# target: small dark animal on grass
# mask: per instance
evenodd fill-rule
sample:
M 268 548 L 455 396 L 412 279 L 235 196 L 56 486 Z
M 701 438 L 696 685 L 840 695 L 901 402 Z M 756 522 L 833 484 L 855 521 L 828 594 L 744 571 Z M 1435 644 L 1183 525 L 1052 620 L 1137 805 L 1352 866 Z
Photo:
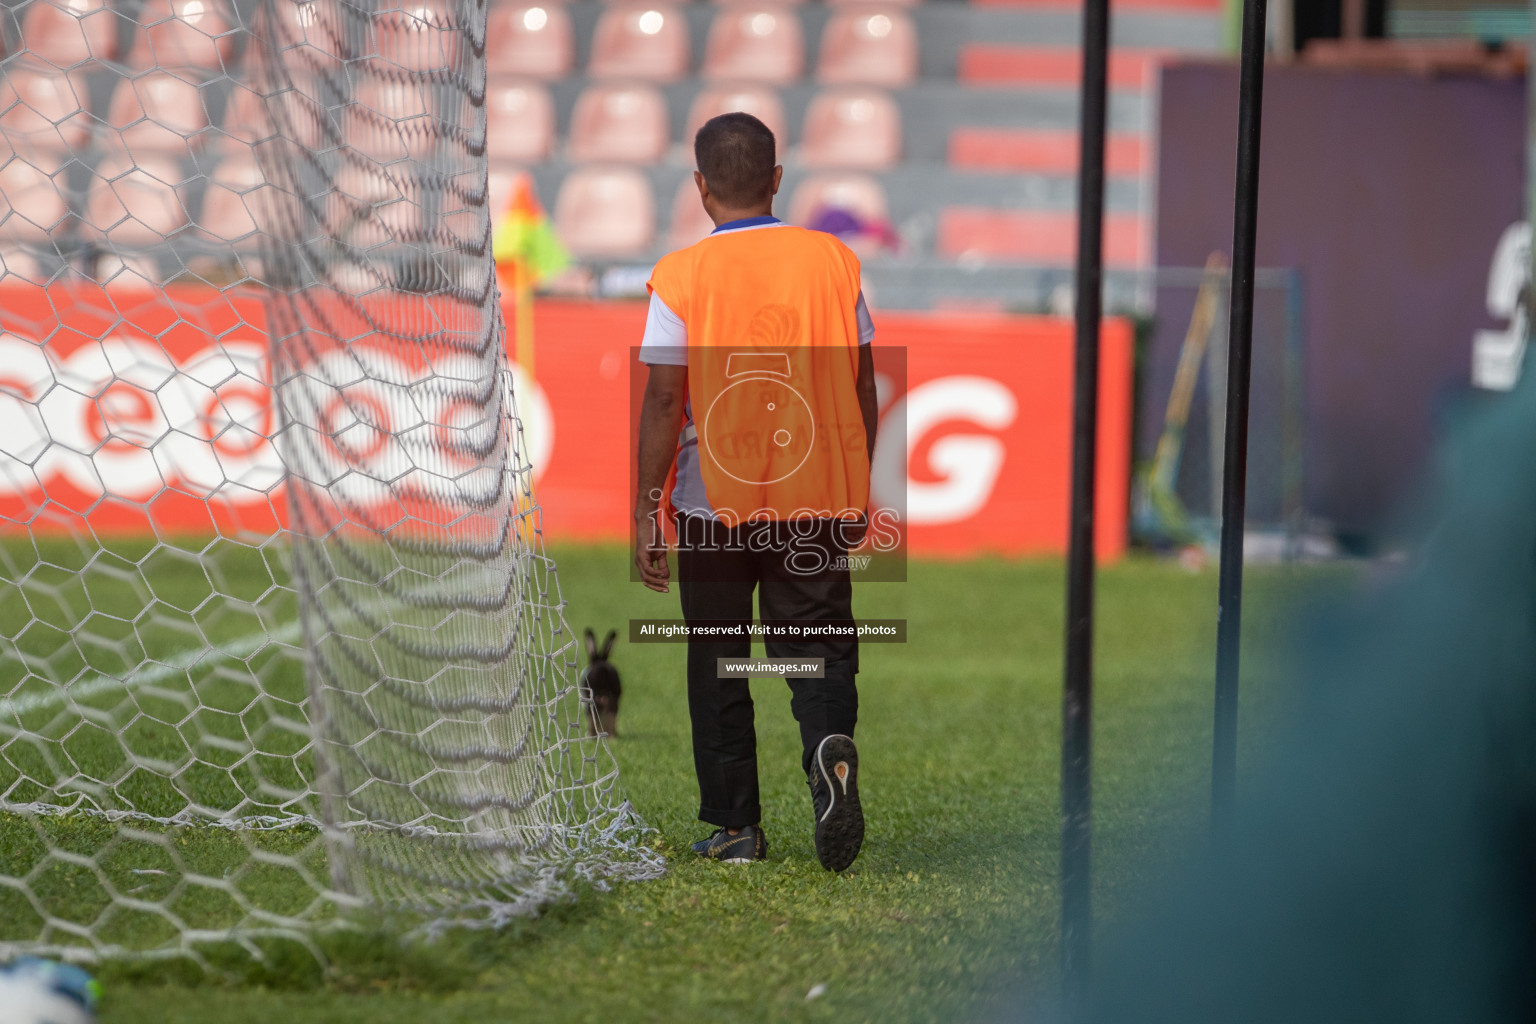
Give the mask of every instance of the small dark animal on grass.
M 581 681 L 588 693 L 591 704 L 591 716 L 589 720 L 589 732 L 594 735 L 605 734 L 610 737 L 617 737 L 616 722 L 622 690 L 619 672 L 608 660 L 617 634 L 617 630 L 610 630 L 599 647 L 593 631 L 589 628 L 584 631 L 585 647 L 590 663 L 582 672 Z

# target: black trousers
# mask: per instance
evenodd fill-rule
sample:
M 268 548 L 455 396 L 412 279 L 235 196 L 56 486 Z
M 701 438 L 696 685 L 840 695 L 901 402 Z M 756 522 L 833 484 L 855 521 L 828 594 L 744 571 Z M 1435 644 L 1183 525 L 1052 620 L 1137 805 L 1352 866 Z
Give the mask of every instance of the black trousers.
M 679 518 L 678 580 L 685 622 L 751 621 L 753 591 L 758 590 L 762 622 L 852 621 L 851 582 L 846 565 L 834 562 L 848 553 L 838 542 L 832 521 L 745 524 L 731 529 L 711 519 L 687 515 Z M 718 678 L 717 659 L 750 657 L 750 639 L 688 640 L 687 680 L 695 765 L 700 791 L 699 820 L 733 829 L 758 823 L 761 816 L 753 703 L 747 679 Z M 769 658 L 824 658 L 825 679 L 787 679 L 803 745 L 802 769 L 808 772 L 815 749 L 828 734 L 853 735 L 859 706 L 854 678 L 858 668 L 857 640 L 764 641 Z

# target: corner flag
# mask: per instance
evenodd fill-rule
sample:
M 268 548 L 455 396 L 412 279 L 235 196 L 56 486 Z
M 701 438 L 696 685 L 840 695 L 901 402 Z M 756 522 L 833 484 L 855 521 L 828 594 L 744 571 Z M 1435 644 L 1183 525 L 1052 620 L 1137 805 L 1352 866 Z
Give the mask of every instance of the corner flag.
M 516 312 L 515 333 L 517 362 L 531 378 L 533 372 L 533 331 L 532 302 L 534 285 L 563 270 L 570 262 L 568 254 L 555 234 L 543 209 L 539 203 L 528 175 L 524 172 L 515 178 L 507 207 L 492 233 L 493 256 L 503 285 L 513 294 Z

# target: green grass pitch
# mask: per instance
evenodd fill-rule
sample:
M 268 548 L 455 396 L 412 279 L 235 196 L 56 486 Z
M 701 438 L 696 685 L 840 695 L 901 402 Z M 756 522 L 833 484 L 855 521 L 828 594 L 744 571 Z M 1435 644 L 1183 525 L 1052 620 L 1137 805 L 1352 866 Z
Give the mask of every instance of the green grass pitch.
M 913 563 L 907 584 L 866 584 L 855 593 L 857 615 L 909 619 L 909 644 L 866 646 L 862 655 L 860 747 L 869 836 L 857 865 L 840 877 L 821 870 L 812 851 L 809 798 L 798 765 L 798 738 L 782 683 L 754 681 L 770 862 L 745 868 L 697 862 L 686 847 L 707 830 L 697 822 L 680 645 L 616 646 L 625 689 L 617 752 L 627 791 L 671 863 L 667 878 L 588 895 L 496 934 L 462 933 L 412 949 L 369 934 L 335 941 L 323 972 L 307 955 L 278 956 L 269 966 L 236 968 L 239 982 L 169 965 L 105 965 L 103 1022 L 269 1022 L 656 1021 L 725 1016 L 735 1020 L 954 1020 L 976 1015 L 1015 986 L 1047 991 L 1055 975 L 1057 810 L 1063 578 L 1060 563 L 986 559 L 959 563 Z M 1095 743 L 1096 905 L 1106 915 L 1178 844 L 1202 830 L 1208 768 L 1215 573 L 1191 575 L 1167 564 L 1132 559 L 1100 574 Z M 629 617 L 677 617 L 676 595 L 655 595 L 630 582 L 621 548 L 555 548 L 572 628 L 625 629 Z M 225 581 L 249 606 L 202 603 L 205 575 L 189 563 L 178 601 L 188 609 L 154 653 L 177 650 L 198 627 L 223 638 L 279 627 L 292 608 L 261 597 L 256 563 Z M 1249 631 L 1261 640 L 1295 573 L 1250 573 Z M 225 835 L 193 835 L 186 856 L 211 870 L 245 852 Z M 251 882 L 273 906 L 293 905 L 310 894 L 295 878 L 275 873 Z M 0 821 L 0 866 L 37 853 L 14 821 Z M 105 839 L 101 822 L 59 824 L 57 842 L 88 851 Z M 100 612 L 131 610 L 135 594 L 90 594 Z M 1264 700 L 1248 701 L 1244 741 L 1258 733 Z M 1248 668 L 1249 694 L 1272 696 L 1259 671 Z M 18 912 L 0 890 L 0 934 Z M 280 672 L 276 686 L 303 692 L 299 676 Z M 53 897 L 68 904 L 70 880 L 61 877 Z M 268 840 L 279 849 L 304 837 L 276 835 Z M 217 705 L 220 691 L 212 685 L 202 701 Z M 67 595 L 73 582 L 62 573 L 56 589 Z M 200 909 L 214 923 L 223 907 Z

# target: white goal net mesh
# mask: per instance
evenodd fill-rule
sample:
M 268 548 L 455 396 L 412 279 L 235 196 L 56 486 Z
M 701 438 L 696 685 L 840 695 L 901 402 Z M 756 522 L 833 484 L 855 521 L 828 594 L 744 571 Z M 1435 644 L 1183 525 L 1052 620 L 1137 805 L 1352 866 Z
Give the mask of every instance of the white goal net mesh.
M 0 616 L 0 952 L 202 956 L 206 943 L 236 943 L 256 953 L 269 935 L 305 942 L 355 904 L 402 909 L 423 925 L 496 924 L 590 883 L 660 874 L 604 743 L 591 737 L 554 564 L 545 553 L 491 259 L 486 150 L 485 6 L 469 0 L 26 0 L 0 8 Z

